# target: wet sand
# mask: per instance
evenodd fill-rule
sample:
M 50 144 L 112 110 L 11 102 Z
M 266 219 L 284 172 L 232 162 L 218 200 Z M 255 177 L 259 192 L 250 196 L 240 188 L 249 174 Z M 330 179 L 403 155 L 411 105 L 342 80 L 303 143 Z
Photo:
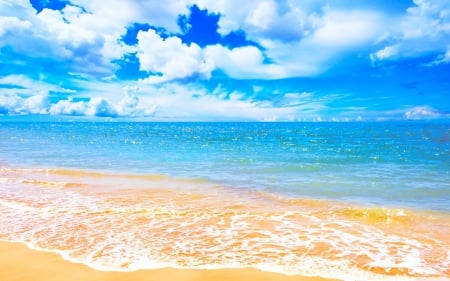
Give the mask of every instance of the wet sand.
M 209 270 L 162 269 L 154 270 L 141 270 L 133 272 L 110 272 L 98 271 L 81 264 L 76 264 L 65 260 L 57 254 L 32 250 L 20 243 L 0 242 L 0 280 L 5 281 L 59 281 L 63 280 L 68 281 L 145 281 L 155 280 L 162 281 L 166 280 L 189 281 L 219 281 L 232 280 L 237 281 L 241 280 L 264 281 L 331 281 L 331 279 L 326 279 L 313 277 L 289 276 L 274 273 L 264 272 L 254 269 L 231 269 Z

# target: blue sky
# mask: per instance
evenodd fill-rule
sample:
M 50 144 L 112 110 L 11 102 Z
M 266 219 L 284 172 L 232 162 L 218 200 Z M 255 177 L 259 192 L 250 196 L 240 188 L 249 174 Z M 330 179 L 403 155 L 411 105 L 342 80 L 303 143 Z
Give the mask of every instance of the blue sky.
M 450 3 L 446 0 L 350 1 L 298 0 L 176 0 L 172 1 L 104 0 L 0 0 L 0 116 L 75 116 L 133 118 L 137 120 L 212 121 L 221 120 L 309 121 L 397 120 L 416 119 L 450 119 Z

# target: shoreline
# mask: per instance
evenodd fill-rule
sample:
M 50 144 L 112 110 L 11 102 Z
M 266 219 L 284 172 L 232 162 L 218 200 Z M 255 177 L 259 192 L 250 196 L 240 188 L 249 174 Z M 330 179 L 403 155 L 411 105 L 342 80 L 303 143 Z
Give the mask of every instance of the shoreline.
M 204 281 L 246 280 L 259 281 L 340 281 L 336 279 L 327 279 L 318 277 L 290 276 L 277 273 L 266 272 L 251 268 L 233 269 L 178 269 L 170 268 L 141 270 L 130 272 L 122 272 L 100 271 L 91 268 L 85 265 L 71 262 L 64 259 L 56 253 L 47 252 L 30 249 L 24 244 L 17 242 L 12 242 L 0 241 L 0 279 L 7 281 L 58 281 L 62 280 L 69 281 L 145 281 L 151 280 Z

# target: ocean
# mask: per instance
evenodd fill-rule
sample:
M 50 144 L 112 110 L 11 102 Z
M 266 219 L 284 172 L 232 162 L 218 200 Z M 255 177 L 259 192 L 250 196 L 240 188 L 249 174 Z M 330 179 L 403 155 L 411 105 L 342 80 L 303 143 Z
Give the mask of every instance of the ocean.
M 56 252 L 68 260 L 85 264 L 98 270 L 123 271 L 163 267 L 212 269 L 250 267 L 291 275 L 318 276 L 346 280 L 450 280 L 450 146 L 450 124 L 443 122 L 423 122 L 275 123 L 243 122 L 194 123 L 186 122 L 118 122 L 113 119 L 108 121 L 62 122 L 0 121 L 0 240 L 22 242 L 35 249 Z

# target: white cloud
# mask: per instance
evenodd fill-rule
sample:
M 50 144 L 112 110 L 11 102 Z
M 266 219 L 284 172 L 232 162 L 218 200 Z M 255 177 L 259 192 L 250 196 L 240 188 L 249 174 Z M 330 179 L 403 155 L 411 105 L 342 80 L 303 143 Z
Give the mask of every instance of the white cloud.
M 235 60 L 243 50 L 238 48 L 229 50 L 221 46 L 216 46 L 207 50 L 215 60 L 216 65 L 234 78 L 266 78 L 270 79 L 303 76 L 314 76 L 325 71 L 343 56 L 359 48 L 363 48 L 374 43 L 386 29 L 388 22 L 381 12 L 360 8 L 349 7 L 329 6 L 323 1 L 316 1 L 312 2 L 291 0 L 267 0 L 261 1 L 251 0 L 247 1 L 201 0 L 195 2 L 199 7 L 221 15 L 219 22 L 219 32 L 223 35 L 236 30 L 243 30 L 246 34 L 248 39 L 258 43 L 262 46 L 261 51 L 250 48 L 244 50 L 249 53 L 249 57 L 242 60 L 251 64 Z M 231 59 L 235 66 L 231 62 L 225 63 L 226 59 Z M 215 56 L 218 52 L 223 56 Z
M 336 108 L 336 101 L 342 99 L 342 95 L 331 95 L 319 96 L 310 92 L 274 92 L 270 99 L 258 99 L 252 96 L 245 95 L 237 91 L 229 92 L 219 87 L 212 91 L 193 85 L 182 85 L 175 83 L 167 83 L 157 86 L 149 84 L 142 83 L 138 85 L 121 87 L 118 83 L 93 97 L 87 98 L 70 97 L 53 103 L 47 96 L 38 94 L 26 96 L 12 93 L 15 89 L 9 92 L 0 92 L 0 114 L 39 114 L 79 116 L 121 117 L 144 118 L 151 120 L 187 120 L 192 121 L 233 120 L 276 121 L 342 121 L 357 120 L 359 117 L 368 120 L 411 119 L 449 118 L 450 116 L 436 110 L 429 106 L 423 106 L 376 111 L 361 107 L 355 107 L 349 106 Z M 118 90 L 113 97 L 109 91 L 114 89 Z M 335 109 L 333 114 L 329 109 Z
M 444 54 L 438 55 L 436 59 L 429 64 L 429 66 L 439 65 L 442 64 L 446 64 L 450 63 L 450 47 Z
M 250 12 L 254 10 L 256 5 L 262 1 L 258 0 L 234 1 L 226 0 L 192 0 L 187 2 L 191 5 L 196 4 L 202 9 L 207 9 L 211 12 L 221 14 L 219 21 L 219 33 L 225 35 L 233 31 L 240 29 L 245 29 L 243 24 L 248 16 Z
M 434 118 L 443 117 L 441 113 L 440 113 L 434 109 L 428 106 L 420 106 L 412 108 L 411 108 L 406 111 L 404 115 L 406 119 L 414 120 L 423 119 L 427 119 Z
M 407 9 L 407 15 L 402 24 L 402 33 L 404 39 L 436 38 L 442 36 L 444 33 L 448 35 L 450 31 L 450 2 L 443 0 L 413 0 L 415 5 Z
M 95 44 L 95 42 L 99 36 L 94 30 L 86 28 L 81 25 L 76 24 L 77 20 L 83 17 L 83 13 L 81 9 L 77 7 L 69 6 L 61 12 L 59 11 L 47 9 L 42 10 L 36 17 L 41 28 L 41 32 L 40 36 L 51 36 L 57 43 L 67 47 L 77 48 L 83 44 Z M 65 17 L 65 11 L 69 11 L 69 17 Z
M 246 24 L 250 25 L 262 30 L 268 30 L 273 23 L 276 16 L 276 2 L 272 1 L 262 1 L 256 5 L 254 9 L 249 13 L 245 20 Z
M 249 39 L 259 43 L 264 49 L 264 56 L 283 70 L 284 77 L 301 76 L 309 76 L 321 73 L 333 65 L 343 56 L 350 52 L 357 50 L 365 51 L 378 44 L 378 50 L 369 55 L 372 61 L 390 60 L 424 55 L 437 54 L 434 64 L 447 63 L 448 42 L 450 42 L 450 2 L 446 0 L 415 0 L 413 5 L 403 13 L 387 13 L 381 10 L 342 3 L 333 3 L 322 1 L 304 1 L 290 0 L 276 1 L 272 0 L 256 1 L 223 1 L 202 0 L 197 2 L 199 6 L 221 14 L 219 24 L 221 33 L 226 34 L 231 31 L 241 29 L 245 31 Z
M 310 104 L 314 101 L 310 100 L 313 98 L 313 94 L 308 92 L 303 92 L 301 93 L 288 93 L 284 94 L 284 97 L 283 102 L 285 106 L 293 106 L 306 103 L 306 104 Z
M 208 79 L 215 69 L 222 69 L 230 78 L 243 79 L 273 79 L 303 76 L 313 76 L 323 73 L 347 54 L 360 50 L 374 49 L 373 44 L 377 43 L 377 50 L 369 55 L 373 62 L 432 52 L 438 53 L 433 64 L 449 63 L 450 4 L 443 0 L 416 0 L 414 5 L 400 18 L 391 18 L 379 11 L 358 6 L 326 1 L 272 0 L 195 0 L 164 1 L 112 0 L 71 0 L 62 11 L 45 9 L 38 15 L 27 0 L 0 0 L 0 46 L 8 44 L 20 54 L 62 61 L 74 72 L 81 72 L 90 79 L 77 81 L 84 90 L 83 97 L 93 98 L 90 104 L 67 101 L 52 110 L 66 114 L 99 114 L 103 112 L 120 116 L 145 116 L 153 114 L 153 105 L 158 103 L 146 102 L 146 95 L 153 95 L 157 90 L 120 96 L 122 84 L 98 82 L 99 76 L 113 77 L 115 69 L 112 60 L 122 58 L 124 54 L 137 52 L 141 70 L 147 71 L 150 76 L 139 82 L 148 83 L 169 83 L 175 80 L 194 76 Z M 126 46 L 120 39 L 127 27 L 136 22 L 144 23 L 163 28 L 172 33 L 180 32 L 177 23 L 177 16 L 189 13 L 188 6 L 196 3 L 201 8 L 221 15 L 219 25 L 221 34 L 225 35 L 232 31 L 243 30 L 249 39 L 257 43 L 262 47 L 248 46 L 230 49 L 220 45 L 208 46 L 202 49 L 196 43 L 186 44 L 174 35 L 164 39 L 152 30 L 139 32 L 137 46 Z M 38 95 L 45 96 L 51 91 L 68 93 L 66 88 L 25 80 L 19 83 L 3 83 L 18 85 L 17 89 L 11 87 L 2 89 L 0 94 L 12 94 L 18 92 L 25 96 Z M 270 106 L 262 110 L 263 105 L 248 100 L 239 106 L 266 112 Z M 160 94 L 161 102 L 174 99 L 172 104 L 180 104 L 170 95 Z M 187 94 L 180 99 L 195 107 L 197 103 L 191 103 L 191 97 Z M 244 99 L 237 99 L 233 105 L 239 104 Z M 205 94 L 200 100 L 204 101 L 209 94 Z M 108 96 L 108 100 L 95 99 Z M 219 98 L 218 103 L 227 106 Z
M 258 41 L 265 38 L 271 38 L 275 40 L 287 41 L 298 40 L 309 32 L 314 21 L 315 16 L 315 12 L 309 13 L 309 3 L 302 1 L 274 0 L 266 0 L 262 1 L 258 0 L 237 1 L 223 0 L 198 0 L 189 2 L 193 4 L 195 3 L 203 9 L 207 9 L 221 15 L 219 22 L 219 32 L 224 35 L 236 30 L 241 29 L 245 31 L 250 40 Z
M 354 12 L 348 17 L 328 9 L 322 18 L 298 3 L 286 1 L 267 1 L 262 2 L 258 1 L 233 1 L 223 2 L 200 1 L 199 6 L 221 13 L 221 19 L 232 22 L 235 29 L 243 28 L 249 37 L 263 46 L 264 52 L 252 46 L 237 48 L 230 50 L 222 46 L 209 46 L 205 51 L 194 43 L 186 46 L 178 37 L 169 37 L 164 40 L 152 30 L 139 32 L 138 55 L 141 69 L 152 73 L 146 80 L 149 83 L 159 83 L 196 75 L 207 79 L 215 68 L 219 68 L 235 78 L 279 78 L 314 75 L 327 69 L 333 60 L 343 52 L 342 46 L 350 47 L 371 37 L 371 31 L 376 24 L 376 18 L 363 13 Z M 39 14 L 30 14 L 31 6 L 21 2 L 28 12 L 22 15 L 34 26 L 25 35 L 14 38 L 13 43 L 18 51 L 36 56 L 42 56 L 71 61 L 72 70 L 109 75 L 115 72 L 111 60 L 120 58 L 126 53 L 136 51 L 133 47 L 126 46 L 118 40 L 125 32 L 127 24 L 138 21 L 175 30 L 173 26 L 179 13 L 187 13 L 187 5 L 194 2 L 173 1 L 169 4 L 159 4 L 154 1 L 140 5 L 135 1 L 115 1 L 110 2 L 78 0 L 70 2 L 81 7 L 68 4 L 62 11 L 45 9 Z M 348 24 L 341 24 L 345 19 Z M 365 33 L 358 32 L 365 28 Z M 366 21 L 360 22 L 361 17 Z
M 50 115 L 60 115 L 83 116 L 88 116 L 111 117 L 118 117 L 117 111 L 110 101 L 104 98 L 94 97 L 87 102 L 81 101 L 74 102 L 72 98 L 65 100 L 61 100 L 54 104 L 50 106 L 49 111 Z
M 23 112 L 28 112 L 32 114 L 46 114 L 47 112 L 47 108 L 49 104 L 49 99 L 45 96 L 39 95 L 35 95 L 23 100 L 23 107 L 19 110 Z
M 296 93 L 280 94 L 280 99 L 276 102 L 268 100 L 257 100 L 238 92 L 227 92 L 219 87 L 211 92 L 202 87 L 184 86 L 174 83 L 167 83 L 161 86 L 156 86 L 142 83 L 138 86 L 124 86 L 122 95 L 118 94 L 117 98 L 107 98 L 108 92 L 89 98 L 79 98 L 71 97 L 52 103 L 46 96 L 38 95 L 24 97 L 17 94 L 5 93 L 0 93 L 0 114 L 44 114 L 57 115 L 80 116 L 123 117 L 148 118 L 152 120 L 232 120 L 293 120 L 304 119 L 313 120 L 325 106 L 324 101 L 313 99 L 312 93 Z
M 18 96 L 17 95 L 9 94 L 0 94 L 0 114 L 12 114 L 19 113 L 19 106 L 20 106 L 22 102 Z
M 61 61 L 67 61 L 66 65 L 70 66 L 72 70 L 78 71 L 82 70 L 87 73 L 111 75 L 116 67 L 110 62 L 115 59 L 120 59 L 124 54 L 135 51 L 132 47 L 126 46 L 120 39 L 126 31 L 127 26 L 135 22 L 149 23 L 156 26 L 160 26 L 172 31 L 179 31 L 176 22 L 178 14 L 187 13 L 187 7 L 183 1 L 173 1 L 166 3 L 159 1 L 125 1 L 113 0 L 109 1 L 89 0 L 76 0 L 69 2 L 63 10 L 57 10 L 43 9 L 38 15 L 28 0 L 13 1 L 7 0 L 0 0 L 0 46 L 7 44 L 20 54 L 26 54 L 32 57 L 44 58 Z M 2 38 L 9 31 L 17 31 L 18 29 L 22 30 L 7 38 Z
M 311 40 L 317 47 L 334 48 L 338 48 L 342 47 L 349 48 L 361 46 L 369 43 L 373 43 L 383 27 L 382 16 L 378 13 L 370 11 L 358 10 L 342 11 L 344 10 L 329 10 L 327 9 L 323 17 L 319 21 L 317 29 L 315 29 Z
M 61 100 L 56 103 L 49 108 L 49 113 L 53 115 L 64 115 L 81 116 L 86 114 L 88 106 L 87 106 L 86 102 L 81 101 L 75 102 L 74 103 L 72 98 L 70 98 L 66 100 Z
M 139 88 L 135 86 L 134 87 L 126 86 L 124 88 L 124 95 L 122 99 L 118 104 L 116 108 L 119 116 L 136 117 L 144 117 L 153 116 L 157 108 L 157 104 L 143 102 L 138 96 L 139 92 Z
M 277 107 L 272 102 L 266 101 L 258 101 L 251 98 L 247 98 L 239 92 L 234 92 L 228 93 L 218 88 L 212 93 L 202 88 L 190 88 L 175 84 L 167 84 L 163 87 L 157 88 L 145 88 L 140 91 L 151 91 L 151 94 L 142 96 L 143 103 L 150 105 L 156 109 L 154 117 L 159 120 L 258 120 L 263 120 L 269 118 L 275 118 L 278 120 L 288 120 L 296 116 L 296 107 Z
M 388 29 L 388 31 L 381 41 L 388 46 L 382 50 L 389 51 L 389 46 L 395 46 L 396 53 L 395 56 L 383 56 L 378 57 L 379 60 L 396 58 L 400 58 L 416 57 L 424 55 L 437 54 L 436 62 L 444 58 L 444 63 L 450 40 L 450 2 L 446 0 L 414 0 L 414 5 L 408 8 L 403 16 L 392 22 L 393 23 Z
M 3 36 L 8 32 L 13 33 L 22 32 L 22 31 L 30 28 L 31 27 L 31 23 L 29 21 L 25 20 L 20 20 L 19 18 L 7 16 L 0 16 L 0 38 Z
M 90 98 L 88 101 L 76 101 L 71 97 L 65 100 L 61 100 L 56 103 L 49 106 L 48 111 L 51 115 L 89 116 L 110 117 L 148 117 L 153 115 L 156 108 L 155 106 L 144 104 L 137 95 L 126 90 L 125 90 L 122 98 L 120 101 L 114 102 L 107 98 L 99 96 Z
M 30 1 L 26 0 L 1 0 L 0 3 L 0 16 L 9 16 L 13 17 L 24 18 L 29 16 L 32 15 L 34 10 L 31 8 Z
M 94 30 L 106 32 L 117 29 L 123 28 L 129 24 L 134 22 L 151 23 L 152 25 L 166 28 L 169 32 L 180 32 L 179 27 L 177 25 L 177 18 L 179 14 L 188 14 L 188 8 L 187 1 L 167 1 L 149 0 L 145 1 L 135 0 L 110 0 L 106 1 L 102 0 L 72 0 L 71 3 L 80 6 L 94 16 L 86 23 L 91 24 Z
M 150 29 L 148 32 L 140 31 L 138 34 L 138 46 L 139 50 L 137 57 L 139 58 L 141 70 L 156 73 L 158 75 L 151 75 L 143 81 L 150 83 L 158 83 L 189 77 L 195 74 L 198 74 L 205 77 L 209 77 L 214 67 L 213 63 L 208 59 L 203 56 L 201 48 L 196 43 L 191 43 L 189 46 L 183 43 L 179 37 L 169 37 L 165 39 L 161 38 L 154 30 Z
M 344 11 L 340 10 L 326 9 L 321 16 L 313 13 L 308 15 L 296 7 L 288 6 L 282 17 L 290 15 L 296 19 L 307 19 L 302 22 L 287 21 L 283 22 L 278 14 L 274 14 L 276 10 L 275 2 L 261 2 L 258 10 L 251 12 L 245 22 L 250 31 L 250 38 L 259 43 L 264 49 L 264 53 L 255 47 L 246 47 L 229 50 L 221 46 L 208 47 L 206 51 L 212 56 L 218 67 L 224 69 L 226 73 L 235 78 L 254 78 L 269 79 L 302 76 L 313 76 L 321 73 L 331 67 L 335 61 L 351 51 L 373 43 L 383 29 L 384 23 L 382 14 L 361 10 Z M 296 36 L 292 35 L 294 31 L 290 31 L 290 40 L 286 40 L 286 34 L 276 33 L 276 29 L 283 27 L 287 29 L 295 29 Z M 272 19 L 281 26 L 276 27 L 271 24 Z M 269 34 L 277 36 L 265 36 Z
M 46 96 L 39 95 L 35 95 L 27 98 L 24 98 L 14 94 L 0 94 L 0 114 L 48 114 L 48 108 L 49 102 Z
M 446 119 L 450 118 L 450 114 L 442 112 L 430 106 L 426 105 L 422 105 L 420 106 L 410 107 L 406 108 L 400 107 L 395 108 L 378 110 L 363 108 L 360 110 L 356 110 L 354 113 L 360 116 L 362 120 L 373 120 L 377 121 L 398 120 L 418 120 L 441 119 Z
M 397 44 L 393 46 L 387 46 L 380 50 L 374 53 L 370 54 L 370 58 L 372 62 L 389 59 L 394 57 L 398 55 L 399 52 Z
M 15 28 L 15 34 L 0 32 L 0 46 L 6 44 L 13 49 L 15 53 L 28 56 L 32 58 L 42 58 L 59 61 L 65 61 L 67 66 L 70 66 L 76 69 L 83 69 L 87 72 L 99 72 L 106 73 L 111 72 L 112 66 L 109 62 L 112 58 L 107 50 L 108 42 L 113 42 L 118 46 L 117 38 L 108 37 L 110 33 L 100 34 L 90 26 L 83 26 L 80 21 L 86 13 L 83 13 L 82 9 L 70 6 L 62 11 L 58 11 L 46 9 L 37 14 L 28 1 L 18 1 L 16 2 L 4 2 L 0 3 L 0 10 L 4 8 L 12 14 L 8 17 L 2 16 L 0 12 L 0 23 L 7 21 L 8 24 L 13 23 Z M 71 16 L 66 18 L 64 12 L 71 9 Z M 116 54 L 121 56 L 123 52 Z
M 304 4 L 298 5 L 294 5 L 288 1 L 278 1 L 270 0 L 257 3 L 255 5 L 248 13 L 242 25 L 251 40 L 259 41 L 266 39 L 276 40 L 284 42 L 297 41 L 310 35 L 317 24 L 318 15 L 314 13 L 308 14 L 306 10 L 303 9 Z
M 0 94 L 4 94 L 8 93 L 10 94 L 15 93 L 19 93 L 23 95 L 34 95 L 38 94 L 44 96 L 48 95 L 51 92 L 70 93 L 74 93 L 74 90 L 64 88 L 60 86 L 41 81 L 31 79 L 24 75 L 10 75 L 0 78 L 0 85 L 7 85 L 7 87 L 0 88 Z
M 232 1 L 209 1 L 205 0 L 198 3 L 201 7 L 210 9 L 222 15 L 219 23 L 222 34 L 238 29 L 244 30 L 247 34 L 248 38 L 261 44 L 264 48 L 264 54 L 272 61 L 284 68 L 286 77 L 300 75 L 314 75 L 325 70 L 344 54 L 359 48 L 367 48 L 377 42 L 382 42 L 389 45 L 380 47 L 378 51 L 371 54 L 372 59 L 380 60 L 398 58 L 405 56 L 418 55 L 431 52 L 441 52 L 437 59 L 446 58 L 445 54 L 449 39 L 450 24 L 449 19 L 450 15 L 449 2 L 441 0 L 434 1 L 424 0 L 416 0 L 414 6 L 408 9 L 404 16 L 385 14 L 380 10 L 359 8 L 355 6 L 327 5 L 321 1 L 310 2 L 300 1 L 247 1 L 243 3 Z M 301 70 L 291 65 L 293 61 L 304 66 Z
M 96 98 L 91 98 L 91 99 L 88 104 L 86 115 L 94 116 L 107 117 L 114 117 L 118 116 L 117 111 L 114 106 L 109 100 L 105 98 L 95 97 Z
M 231 50 L 220 45 L 215 45 L 206 47 L 205 52 L 205 56 L 215 62 L 216 67 L 223 70 L 228 75 L 233 78 L 240 79 L 254 78 L 271 79 L 284 77 L 286 74 L 280 65 L 269 63 L 264 63 L 264 57 L 262 53 L 258 48 L 251 46 L 235 48 Z
M 261 45 L 260 50 L 250 46 L 229 50 L 222 46 L 212 46 L 202 49 L 194 43 L 187 45 L 174 36 L 163 39 L 153 31 L 141 31 L 137 48 L 141 69 L 150 72 L 151 76 L 145 80 L 149 83 L 160 83 L 196 75 L 207 79 L 215 68 L 220 68 L 235 78 L 280 78 L 317 75 L 327 70 L 345 55 L 360 48 L 366 48 L 385 35 L 383 43 L 399 37 L 403 40 L 414 38 L 441 38 L 448 33 L 448 10 L 441 0 L 432 5 L 426 0 L 416 0 L 417 6 L 410 8 L 402 21 L 391 20 L 378 11 L 338 4 L 332 5 L 324 1 L 272 0 L 257 1 L 215 0 L 144 1 L 132 0 L 125 1 L 79 0 L 70 1 L 62 11 L 45 9 L 37 15 L 28 1 L 1 0 L 0 8 L 12 12 L 0 19 L 11 24 L 0 29 L 0 37 L 13 28 L 23 30 L 8 42 L 19 52 L 38 57 L 45 57 L 68 61 L 72 71 L 82 71 L 96 75 L 112 76 L 117 66 L 110 62 L 136 50 L 135 46 L 126 46 L 120 39 L 132 23 L 138 22 L 164 28 L 170 32 L 180 32 L 177 22 L 177 16 L 189 13 L 188 6 L 196 4 L 201 8 L 221 15 L 219 22 L 219 31 L 224 35 L 232 31 L 243 30 L 249 39 Z M 396 46 L 397 56 L 401 56 L 407 47 L 391 42 L 386 46 L 382 46 L 371 58 L 380 60 L 393 57 L 392 46 Z M 415 44 L 413 50 L 422 48 Z M 420 28 L 420 32 L 415 32 L 414 28 Z

